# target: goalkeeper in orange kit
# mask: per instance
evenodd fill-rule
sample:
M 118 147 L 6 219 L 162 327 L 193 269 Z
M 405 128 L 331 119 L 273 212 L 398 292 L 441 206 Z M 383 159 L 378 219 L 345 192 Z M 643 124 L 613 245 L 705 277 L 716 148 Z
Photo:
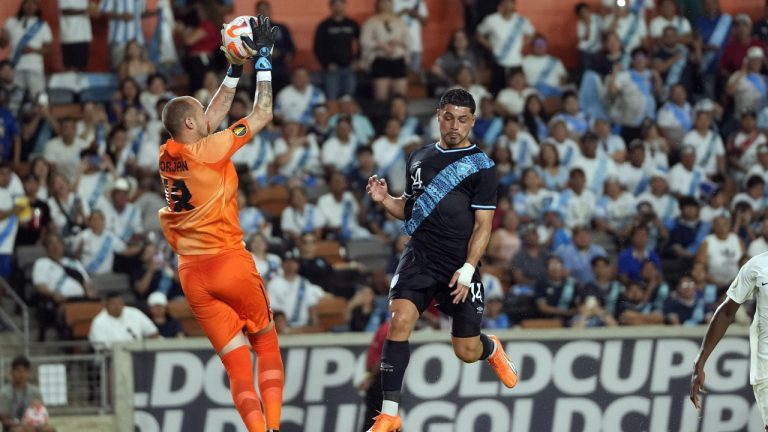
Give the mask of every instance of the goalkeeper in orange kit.
M 272 120 L 271 52 L 277 29 L 271 26 L 268 18 L 250 19 L 252 38 L 241 37 L 255 61 L 257 76 L 256 96 L 252 112 L 223 131 L 211 133 L 225 118 L 233 101 L 238 80 L 242 73 L 244 59 L 235 58 L 224 50 L 230 63 L 227 76 L 205 111 L 198 100 L 188 96 L 173 98 L 163 110 L 162 121 L 171 137 L 160 149 L 159 167 L 168 206 L 159 211 L 164 236 L 179 256 L 179 275 L 182 287 L 195 317 L 205 332 L 222 361 L 229 378 L 233 400 L 249 432 L 277 431 L 279 427 L 284 379 L 284 371 L 266 289 L 252 258 L 245 248 L 239 223 L 237 199 L 238 178 L 230 157 Z M 262 401 L 256 394 L 249 344 L 254 349 L 258 362 L 258 386 Z

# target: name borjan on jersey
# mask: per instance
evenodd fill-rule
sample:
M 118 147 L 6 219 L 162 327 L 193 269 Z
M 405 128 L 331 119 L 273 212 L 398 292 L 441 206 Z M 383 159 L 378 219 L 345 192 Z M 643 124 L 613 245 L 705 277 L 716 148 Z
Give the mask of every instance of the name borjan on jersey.
M 173 161 L 159 161 L 159 170 L 162 172 L 183 172 L 188 171 L 188 166 L 186 160 L 177 160 Z

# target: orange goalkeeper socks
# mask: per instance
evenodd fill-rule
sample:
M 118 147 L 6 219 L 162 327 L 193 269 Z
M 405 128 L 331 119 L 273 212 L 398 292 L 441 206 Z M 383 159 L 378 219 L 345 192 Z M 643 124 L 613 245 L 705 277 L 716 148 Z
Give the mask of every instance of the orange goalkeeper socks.
M 258 385 L 265 412 L 267 429 L 280 430 L 280 421 L 284 380 L 284 373 L 283 364 L 279 348 L 277 335 L 274 328 L 265 333 L 247 336 L 257 356 L 258 372 Z
M 264 420 L 259 400 L 254 387 L 253 367 L 249 348 L 244 345 L 233 350 L 221 357 L 223 363 L 230 380 L 230 388 L 235 405 L 249 432 L 265 432 L 265 427 Z

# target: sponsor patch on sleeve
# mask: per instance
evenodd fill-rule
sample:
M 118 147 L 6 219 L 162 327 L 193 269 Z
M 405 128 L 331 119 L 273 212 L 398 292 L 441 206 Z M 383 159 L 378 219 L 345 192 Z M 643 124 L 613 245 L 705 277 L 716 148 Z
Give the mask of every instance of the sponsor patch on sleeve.
M 243 125 L 238 125 L 233 128 L 233 132 L 235 136 L 240 137 L 242 137 L 246 135 L 247 131 L 247 127 Z

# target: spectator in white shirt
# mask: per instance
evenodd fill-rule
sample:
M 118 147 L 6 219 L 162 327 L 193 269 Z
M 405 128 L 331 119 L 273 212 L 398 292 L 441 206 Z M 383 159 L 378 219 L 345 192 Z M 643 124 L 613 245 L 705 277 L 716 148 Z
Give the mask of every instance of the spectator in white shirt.
M 642 137 L 646 152 L 646 163 L 651 164 L 658 169 L 668 170 L 669 166 L 668 154 L 669 150 L 669 144 L 667 139 L 666 139 L 660 134 L 658 126 L 654 123 L 649 123 L 644 127 L 641 135 Z
M 298 274 L 299 266 L 298 255 L 290 250 L 285 256 L 283 262 L 283 275 L 274 277 L 267 285 L 270 301 L 270 305 L 273 311 L 280 311 L 284 313 L 287 319 L 289 327 L 296 329 L 318 325 L 318 317 L 314 308 L 317 304 L 326 294 L 320 287 L 311 283 L 305 278 Z
M 606 152 L 597 152 L 597 136 L 591 132 L 584 134 L 580 141 L 580 154 L 575 159 L 571 167 L 580 167 L 586 176 L 586 188 L 596 194 L 601 194 L 603 190 L 603 185 L 607 178 L 617 176 L 619 172 L 615 163 Z
M 538 159 L 540 149 L 536 140 L 526 131 L 520 129 L 519 120 L 514 116 L 505 117 L 503 133 L 497 140 L 495 145 L 505 147 L 509 150 L 512 162 L 514 160 L 514 169 L 519 175 L 524 169 L 534 166 L 534 161 Z
M 130 342 L 159 337 L 159 330 L 149 317 L 137 308 L 126 305 L 121 293 L 112 292 L 106 295 L 104 302 L 104 308 L 94 318 L 90 328 L 88 339 L 95 349 L 108 349 L 117 343 Z
M 757 127 L 757 121 L 755 112 L 751 110 L 747 110 L 741 114 L 740 128 L 732 139 L 728 144 L 728 150 L 729 164 L 732 168 L 731 173 L 733 173 L 737 180 L 741 179 L 751 167 L 758 164 L 758 155 L 757 151 L 760 146 L 768 143 L 766 137 Z
M 598 152 L 607 154 L 617 163 L 621 163 L 625 161 L 627 147 L 623 137 L 612 132 L 612 125 L 609 119 L 605 118 L 596 118 L 594 122 L 592 130 L 598 139 Z
M 58 137 L 52 139 L 46 143 L 43 152 L 44 158 L 56 166 L 59 172 L 71 179 L 75 178 L 79 170 L 81 151 L 89 147 L 89 143 L 77 136 L 77 126 L 74 118 L 66 117 L 60 121 L 60 133 Z
M 266 237 L 263 233 L 255 233 L 250 239 L 248 243 L 248 248 L 253 256 L 256 267 L 263 279 L 265 283 L 269 283 L 270 280 L 276 276 L 282 276 L 283 272 L 282 267 L 282 260 L 277 254 L 268 253 L 268 245 Z
M 12 173 L 10 165 L 6 162 L 0 160 L 0 277 L 8 279 L 11 276 L 12 260 L 16 238 L 19 226 L 19 217 L 25 208 L 16 202 L 16 198 L 9 189 Z
M 276 160 L 276 172 L 287 179 L 294 178 L 303 179 L 303 178 L 319 174 L 321 173 L 320 153 L 315 136 L 311 134 L 307 135 L 303 126 L 297 121 L 293 119 L 286 119 L 283 125 L 282 135 L 275 140 L 274 145 L 274 149 Z
M 620 182 L 626 190 L 636 196 L 638 196 L 643 193 L 648 189 L 651 177 L 655 169 L 654 165 L 645 163 L 647 160 L 644 146 L 642 140 L 635 140 L 629 144 L 629 154 L 626 162 L 617 166 L 617 172 L 621 173 L 620 178 Z
M 51 212 L 51 218 L 56 232 L 66 236 L 76 234 L 85 224 L 87 216 L 90 214 L 90 208 L 85 200 L 76 193 L 71 186 L 67 177 L 59 173 L 54 173 L 51 178 L 51 188 L 47 202 Z
M 595 54 L 600 50 L 601 46 L 602 26 L 603 28 L 602 20 L 600 15 L 592 12 L 588 4 L 584 2 L 580 2 L 575 7 L 575 12 L 578 19 L 577 28 L 578 47 L 579 51 L 580 70 L 584 70 L 589 68 L 588 61 L 591 55 Z
M 553 144 L 557 150 L 560 162 L 561 165 L 569 169 L 580 155 L 579 147 L 576 142 L 569 138 L 566 122 L 562 118 L 554 117 L 549 123 L 549 137 L 545 141 Z
M 326 99 L 324 94 L 320 88 L 316 87 L 310 83 L 310 76 L 308 70 L 302 66 L 294 68 L 291 78 L 291 84 L 282 89 L 276 96 L 275 105 L 275 114 L 282 118 L 298 121 L 304 125 L 308 125 L 312 122 L 313 116 L 313 109 L 316 105 L 325 103 Z
M 307 198 L 305 189 L 299 186 L 290 188 L 290 201 L 289 206 L 284 209 L 281 215 L 280 227 L 284 238 L 296 244 L 303 233 L 313 233 L 319 236 L 325 225 L 325 220 L 319 210 L 312 204 L 307 202 Z
M 659 15 L 654 18 L 650 23 L 650 37 L 657 42 L 661 38 L 664 31 L 667 27 L 674 27 L 677 31 L 677 43 L 689 44 L 692 40 L 692 34 L 690 22 L 684 17 L 677 14 L 677 7 L 674 0 L 661 0 L 659 3 Z
M 565 84 L 568 78 L 568 74 L 561 60 L 558 58 L 548 54 L 548 46 L 546 37 L 540 34 L 536 34 L 532 39 L 530 45 L 532 54 L 524 57 L 522 65 L 527 80 L 537 91 L 544 98 L 559 98 L 562 94 L 561 86 Z
M 49 232 L 44 239 L 44 243 L 46 250 L 46 256 L 36 260 L 32 269 L 32 280 L 36 293 L 55 304 L 59 304 L 70 298 L 86 297 L 92 295 L 91 283 L 86 270 L 80 262 L 64 255 L 65 247 L 62 237 L 56 233 Z
M 101 0 L 99 7 L 100 13 L 104 16 L 109 19 L 109 31 L 108 35 L 110 63 L 113 68 L 116 68 L 124 58 L 124 54 L 127 44 L 132 41 L 136 41 L 140 45 L 144 45 L 144 38 L 142 26 L 142 18 L 146 16 L 158 14 L 156 10 L 152 12 L 147 11 L 146 4 L 146 0 L 120 1 L 115 0 Z
M 702 168 L 708 176 L 712 176 L 718 173 L 725 173 L 725 149 L 720 135 L 712 129 L 712 111 L 696 110 L 694 124 L 694 129 L 685 135 L 681 144 L 691 146 L 695 149 L 697 158 L 696 165 Z
M 487 97 L 492 97 L 491 93 L 481 84 L 478 81 L 476 72 L 473 68 L 466 66 L 460 66 L 457 70 L 455 78 L 456 85 L 450 88 L 460 88 L 469 92 L 475 101 L 476 106 L 480 106 L 481 100 Z
M 350 171 L 355 168 L 356 158 L 355 154 L 360 145 L 352 130 L 351 118 L 347 116 L 340 116 L 336 124 L 335 133 L 322 145 L 321 156 L 321 160 L 323 165 L 326 169 L 331 168 L 345 173 Z
M 510 68 L 522 65 L 522 50 L 528 43 L 531 36 L 535 33 L 535 29 L 527 18 L 516 13 L 516 0 L 503 0 L 499 2 L 497 12 L 485 17 L 477 28 L 477 42 L 492 52 L 495 61 L 493 73 L 493 81 L 492 90 L 497 91 L 504 85 L 506 72 Z
M 365 238 L 370 237 L 371 233 L 360 225 L 359 221 L 360 215 L 360 208 L 353 194 L 348 190 L 348 184 L 345 176 L 337 171 L 333 171 L 330 175 L 327 181 L 329 188 L 329 192 L 323 195 L 318 199 L 317 207 L 326 222 L 325 230 L 335 233 L 338 239 L 345 242 L 354 238 Z
M 670 187 L 670 191 L 678 197 L 687 196 L 698 198 L 702 184 L 708 181 L 705 171 L 701 167 L 696 164 L 696 148 L 690 145 L 684 145 L 680 152 L 680 162 L 672 167 L 668 176 L 668 180 Z
M 126 178 L 118 178 L 115 182 L 111 194 L 111 198 L 103 208 L 107 223 L 107 228 L 117 235 L 121 240 L 127 244 L 132 244 L 141 238 L 144 233 L 142 213 L 137 206 L 130 202 L 131 185 Z
M 645 202 L 651 205 L 656 215 L 670 228 L 680 213 L 678 201 L 676 197 L 669 193 L 667 180 L 668 172 L 657 169 L 651 174 L 649 184 L 649 189 L 637 197 L 638 204 Z
M 33 99 L 45 89 L 44 59 L 50 50 L 50 45 L 53 40 L 51 30 L 47 23 L 43 20 L 38 0 L 23 0 L 16 15 L 9 18 L 0 32 L 0 48 L 10 47 L 10 62 L 15 65 L 15 83 L 24 89 L 28 90 Z
M 570 170 L 568 188 L 559 194 L 558 198 L 560 210 L 564 215 L 564 221 L 567 227 L 572 229 L 578 226 L 589 226 L 596 208 L 597 200 L 597 195 L 593 192 L 586 188 L 586 176 L 584 170 L 578 167 L 575 167 Z
M 614 68 L 613 73 L 607 78 L 608 112 L 614 122 L 623 126 L 622 136 L 627 140 L 638 138 L 640 134 L 640 128 L 646 119 L 655 119 L 657 107 L 655 97 L 661 94 L 663 88 L 661 79 L 657 71 L 649 68 L 649 62 L 648 51 L 641 47 L 633 50 L 631 54 L 632 61 L 630 69 L 621 72 L 619 68 Z
M 87 272 L 92 275 L 97 274 L 111 273 L 113 270 L 114 258 L 115 254 L 122 254 L 130 252 L 138 253 L 138 248 L 134 247 L 131 251 L 128 251 L 125 243 L 112 232 L 105 229 L 105 217 L 101 210 L 96 209 L 91 214 L 89 218 L 89 228 L 82 231 L 73 239 L 73 246 L 77 253 Z
M 334 127 L 340 116 L 345 115 L 351 118 L 352 129 L 359 142 L 368 145 L 375 136 L 375 131 L 369 118 L 360 112 L 360 108 L 355 99 L 349 95 L 344 95 L 339 99 L 338 104 L 339 112 L 331 117 L 329 124 L 330 127 Z
M 402 17 L 409 32 L 409 54 L 408 63 L 409 69 L 418 74 L 421 74 L 421 69 L 423 57 L 422 26 L 426 24 L 428 19 L 428 10 L 426 2 L 422 0 L 393 0 L 393 11 Z
M 749 109 L 757 111 L 761 110 L 765 105 L 766 97 L 768 97 L 768 82 L 762 73 L 765 63 L 765 56 L 763 48 L 758 46 L 754 46 L 748 49 L 746 57 L 743 62 L 741 69 L 735 72 L 729 77 L 726 87 L 726 95 L 733 96 L 736 116 Z
M 749 245 L 747 250 L 747 254 L 750 258 L 765 252 L 768 252 L 768 217 L 764 217 L 761 222 L 761 226 L 760 237 L 753 240 Z
M 647 34 L 647 28 L 643 11 L 634 11 L 632 7 L 626 1 L 622 3 L 614 2 L 613 11 L 604 21 L 604 30 L 616 32 L 618 35 L 625 52 L 630 52 L 643 45 Z M 647 3 L 652 3 L 647 0 L 644 1 Z M 643 0 L 634 0 L 638 2 Z
M 516 116 L 522 113 L 526 99 L 532 94 L 536 93 L 536 90 L 528 85 L 525 73 L 521 67 L 517 67 L 510 70 L 507 80 L 507 86 L 500 91 L 496 98 L 497 108 L 502 114 Z
M 658 110 L 658 125 L 667 139 L 677 143 L 693 128 L 694 118 L 693 108 L 687 99 L 687 92 L 685 88 L 682 84 L 677 84 L 671 87 L 669 100 Z
M 618 177 L 608 177 L 605 182 L 604 195 L 598 199 L 594 215 L 596 228 L 600 230 L 606 230 L 619 237 L 623 236 L 630 227 L 632 219 L 637 215 L 636 199 L 632 194 L 624 190 L 619 181 Z
M 400 138 L 400 121 L 396 118 L 392 117 L 387 121 L 385 129 L 385 134 L 374 141 L 372 147 L 374 159 L 378 168 L 378 176 L 387 180 L 390 189 L 396 193 L 404 191 L 405 185 L 405 156 L 407 147 L 417 145 L 421 142 L 420 138 L 415 136 L 406 138 Z
M 89 0 L 58 0 L 60 16 L 59 18 L 61 47 L 62 51 L 62 58 L 65 70 L 83 71 L 87 67 L 89 58 L 89 50 L 92 37 L 90 15 L 91 9 Z
M 754 174 L 762 176 L 768 184 L 768 144 L 758 146 L 756 151 L 757 155 L 757 163 L 750 167 L 746 177 L 748 177 Z
M 576 92 L 570 90 L 563 93 L 561 98 L 562 104 L 562 111 L 555 115 L 565 121 L 571 138 L 574 140 L 579 140 L 585 133 L 589 131 L 589 122 L 587 116 L 581 109 L 579 101 L 579 97 Z
M 108 157 L 104 155 L 99 155 L 96 151 L 88 149 L 81 152 L 81 157 L 80 174 L 77 180 L 77 194 L 81 197 L 86 200 L 89 208 L 93 208 L 104 205 L 105 196 L 110 190 L 116 178 L 114 167 Z

